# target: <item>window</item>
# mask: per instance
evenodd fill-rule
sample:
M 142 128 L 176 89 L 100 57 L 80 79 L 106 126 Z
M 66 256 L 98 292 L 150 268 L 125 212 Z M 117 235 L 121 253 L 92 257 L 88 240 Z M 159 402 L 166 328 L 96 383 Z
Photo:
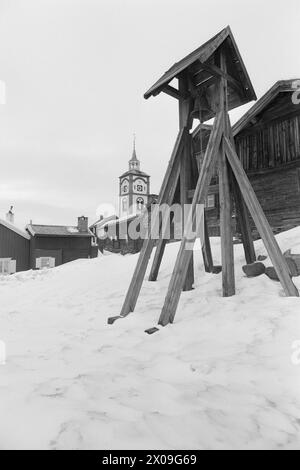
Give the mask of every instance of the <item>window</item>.
M 142 211 L 144 207 L 144 199 L 142 198 L 138 198 L 137 201 L 137 209 L 138 211 Z
M 127 198 L 124 198 L 122 201 L 122 211 L 125 212 L 126 212 L 128 207 L 127 204 Z
M 205 207 L 207 209 L 214 209 L 215 207 L 215 195 L 213 194 L 211 195 L 209 195 L 206 200 Z
M 36 259 L 36 268 L 39 269 L 46 269 L 55 267 L 55 258 L 51 257 L 41 257 Z
M 10 264 L 10 259 L 0 259 L 0 274 L 9 274 L 10 272 L 9 268 Z
M 11 259 L 12 258 L 3 258 L 1 259 L 0 260 L 0 274 L 6 275 L 15 273 L 16 271 L 16 261 Z

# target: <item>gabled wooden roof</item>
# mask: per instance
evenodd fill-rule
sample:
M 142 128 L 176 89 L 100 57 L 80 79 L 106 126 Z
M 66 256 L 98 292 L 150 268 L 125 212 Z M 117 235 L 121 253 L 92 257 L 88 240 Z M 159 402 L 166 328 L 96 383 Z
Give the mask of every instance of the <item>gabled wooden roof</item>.
M 218 75 L 218 71 L 216 66 L 218 53 L 221 49 L 225 52 L 227 61 L 227 70 L 228 76 L 232 79 L 228 82 L 229 92 L 229 110 L 256 99 L 256 95 L 245 66 L 229 26 L 215 36 L 197 49 L 175 64 L 144 94 L 145 100 L 151 96 L 155 96 L 161 92 L 165 92 L 176 98 L 179 98 L 179 91 L 169 85 L 172 80 L 179 77 L 183 73 L 188 74 L 194 86 L 200 91 L 206 91 L 208 100 L 215 83 L 214 80 Z M 204 121 L 210 119 L 214 114 L 208 111 L 204 116 Z
M 300 83 L 300 79 L 292 79 L 288 80 L 282 80 L 278 81 L 251 107 L 249 111 L 244 114 L 237 122 L 233 127 L 233 132 L 235 136 L 251 123 L 251 121 L 255 120 L 258 115 L 268 108 L 273 101 L 277 98 L 280 93 L 292 93 L 297 89 L 292 85 L 296 82 Z

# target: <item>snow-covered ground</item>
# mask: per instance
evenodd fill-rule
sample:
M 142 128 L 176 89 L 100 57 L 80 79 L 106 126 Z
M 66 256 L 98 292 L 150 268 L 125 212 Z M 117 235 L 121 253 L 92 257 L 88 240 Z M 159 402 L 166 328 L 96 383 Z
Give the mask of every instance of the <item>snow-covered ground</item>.
M 156 325 L 178 248 L 178 244 L 168 245 L 158 283 L 145 282 L 135 313 L 111 326 L 107 325 L 107 318 L 119 313 L 136 261 L 136 256 L 105 255 L 93 260 L 81 260 L 49 271 L 21 273 L 0 279 L 0 339 L 7 345 L 7 363 L 0 366 L 0 449 L 30 448 L 41 449 L 227 449 L 268 448 L 300 449 L 300 366 L 293 365 L 291 359 L 293 342 L 300 340 L 300 299 L 284 297 L 280 284 L 272 281 L 265 276 L 254 279 L 245 278 L 242 271 L 243 251 L 240 245 L 235 247 L 237 296 L 227 299 L 221 298 L 221 275 L 204 274 L 200 252 L 196 252 L 196 287 L 194 291 L 182 294 L 174 325 L 163 328 L 152 336 L 145 335 L 144 330 Z M 278 236 L 281 247 L 300 253 L 300 228 Z M 212 239 L 215 262 L 220 263 L 219 239 Z M 265 254 L 262 242 L 256 242 L 257 254 Z M 300 290 L 300 277 L 294 280 Z

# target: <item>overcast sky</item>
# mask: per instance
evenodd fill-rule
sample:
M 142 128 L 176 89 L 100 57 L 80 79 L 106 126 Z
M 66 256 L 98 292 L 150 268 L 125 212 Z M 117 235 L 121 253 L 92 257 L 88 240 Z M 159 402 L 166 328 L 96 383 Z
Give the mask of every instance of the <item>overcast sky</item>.
M 106 203 L 117 204 L 118 188 L 118 176 L 127 169 L 132 150 L 132 133 L 137 135 L 137 152 L 143 170 L 151 175 L 151 192 L 158 192 L 178 129 L 177 101 L 163 94 L 145 101 L 142 95 L 169 67 L 229 24 L 232 30 L 259 98 L 278 79 L 298 78 L 300 74 L 299 42 L 300 0 L 270 1 L 212 0 L 0 0 L 0 79 L 6 83 L 6 104 L 0 106 L 0 217 L 4 216 L 10 204 L 14 204 L 18 226 L 32 219 L 36 223 L 74 224 L 77 216 L 85 214 L 93 221 L 98 205 Z M 241 108 L 232 115 L 233 121 L 246 110 L 248 106 Z

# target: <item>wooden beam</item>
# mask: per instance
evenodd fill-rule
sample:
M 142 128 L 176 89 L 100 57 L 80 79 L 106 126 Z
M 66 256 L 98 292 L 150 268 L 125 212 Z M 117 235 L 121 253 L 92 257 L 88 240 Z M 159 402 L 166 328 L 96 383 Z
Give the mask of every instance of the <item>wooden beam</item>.
M 219 185 L 213 184 L 212 183 L 209 187 L 208 195 L 215 194 L 219 194 Z M 194 195 L 195 191 L 196 190 L 188 190 L 187 192 L 189 200 L 190 199 L 192 199 Z
M 172 86 L 168 84 L 166 84 L 156 90 L 154 94 L 153 92 L 153 96 L 156 96 L 162 92 L 163 92 L 179 100 L 181 98 L 185 99 L 187 97 L 186 95 L 182 95 L 179 90 Z
M 163 238 L 158 241 L 158 243 L 155 252 L 155 254 L 148 281 L 149 280 L 150 282 L 154 282 L 156 281 L 158 277 L 159 271 L 167 242 L 167 240 Z
M 186 277 L 186 275 L 192 254 L 191 248 L 194 244 L 196 240 L 189 240 L 185 234 L 181 243 L 177 257 L 174 270 L 170 282 L 162 311 L 160 316 L 159 323 L 164 326 L 173 321 L 175 316 L 181 293 Z M 215 167 L 217 161 L 218 153 L 223 133 L 224 123 L 224 117 L 221 111 L 216 117 L 204 159 L 191 207 L 189 216 L 188 225 L 191 226 L 194 221 L 197 204 L 202 204 L 204 202 Z M 189 244 L 189 249 L 186 248 Z
M 199 76 L 199 78 L 197 75 L 201 75 L 199 74 L 198 74 L 194 77 L 192 78 L 193 84 L 197 87 L 203 87 L 203 86 L 207 87 L 215 83 L 219 79 L 215 76 L 217 75 L 210 76 L 204 79 Z
M 234 198 L 238 222 L 240 227 L 245 256 L 246 262 L 248 264 L 253 264 L 256 260 L 256 256 L 252 234 L 249 217 L 245 203 L 235 177 L 230 166 L 229 171 L 229 177 Z M 227 115 L 228 128 L 230 129 L 229 134 L 229 139 L 233 147 L 236 151 L 234 138 L 230 124 L 229 117 Z
M 226 136 L 224 139 L 227 158 L 230 164 L 246 204 L 260 234 L 283 288 L 286 295 L 291 296 L 299 297 L 299 293 L 292 281 L 287 263 L 279 247 L 265 215 L 261 207 L 254 191 L 250 183 L 239 159 L 229 139 Z
M 219 158 L 219 179 L 220 201 L 220 230 L 221 242 L 222 264 L 223 290 L 223 296 L 228 297 L 233 296 L 235 292 L 234 264 L 233 247 L 232 218 L 231 198 L 229 188 L 229 181 L 226 157 L 222 149 Z
M 185 205 L 189 203 L 186 191 L 192 188 L 192 181 L 191 154 L 192 150 L 191 135 L 187 132 L 185 135 L 184 147 L 181 160 L 180 173 L 180 199 L 182 219 L 182 227 L 184 231 L 185 217 Z M 188 123 L 192 124 L 190 117 L 193 106 L 193 102 L 190 98 L 189 100 L 179 99 L 179 124 L 180 128 L 188 125 Z M 192 254 L 185 281 L 183 288 L 184 291 L 189 291 L 193 289 L 194 279 L 194 267 L 193 254 Z M 179 89 L 182 95 L 187 94 L 189 89 L 189 76 L 179 77 Z
M 209 273 L 213 273 L 214 269 L 213 259 L 212 254 L 210 241 L 209 236 L 207 221 L 207 217 L 204 211 L 204 238 L 203 242 L 202 251 L 203 258 L 205 271 Z
M 180 99 L 180 95 L 179 90 L 169 85 L 168 85 L 162 89 L 163 92 L 179 100 Z
M 238 185 L 235 176 L 230 168 L 230 174 L 231 186 L 234 197 L 237 217 L 241 232 L 242 241 L 244 249 L 246 264 L 253 264 L 256 260 L 256 255 L 253 240 L 249 217 L 247 211 L 240 189 Z
M 187 129 L 183 144 L 183 149 L 180 166 L 180 176 L 186 164 L 187 153 L 186 146 L 188 143 L 189 135 L 188 130 L 192 125 L 191 113 L 193 105 L 193 101 L 190 97 L 184 100 L 183 96 L 187 96 L 187 90 L 189 83 L 188 77 L 184 76 L 179 78 L 180 95 L 179 104 L 179 125 L 180 129 L 185 128 Z M 155 282 L 158 276 L 167 241 L 163 232 L 161 238 L 158 242 L 155 252 L 154 258 L 148 280 L 151 282 Z M 189 280 L 186 289 L 193 288 L 189 285 L 194 282 L 193 277 L 193 269 L 191 266 L 188 276 Z M 171 196 L 169 196 L 172 205 L 173 201 L 176 188 L 176 184 L 174 190 Z M 181 182 L 183 178 L 180 178 L 180 190 L 183 186 Z M 187 185 L 188 181 L 184 181 Z

